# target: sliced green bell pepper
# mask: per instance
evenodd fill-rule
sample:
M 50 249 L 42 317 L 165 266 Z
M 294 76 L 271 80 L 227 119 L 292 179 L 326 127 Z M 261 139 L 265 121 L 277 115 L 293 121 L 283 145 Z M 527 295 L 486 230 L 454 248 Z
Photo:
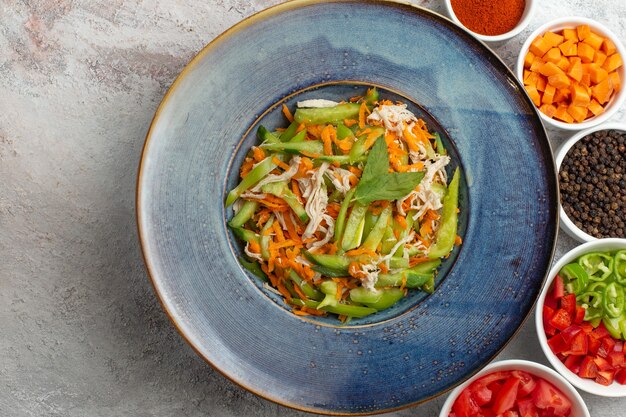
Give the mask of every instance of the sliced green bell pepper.
M 590 280 L 595 281 L 604 281 L 613 271 L 613 264 L 614 260 L 612 256 L 604 253 L 594 252 L 581 256 L 578 260 L 578 262 L 583 269 L 587 272 Z

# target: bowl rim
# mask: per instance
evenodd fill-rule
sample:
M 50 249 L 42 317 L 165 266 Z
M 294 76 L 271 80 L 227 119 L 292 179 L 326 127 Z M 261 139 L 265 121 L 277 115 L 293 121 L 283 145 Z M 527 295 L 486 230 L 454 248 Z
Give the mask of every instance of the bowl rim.
M 532 42 L 536 37 L 549 30 L 562 29 L 566 27 L 575 26 L 579 24 L 587 24 L 591 27 L 610 39 L 615 44 L 617 51 L 622 57 L 626 57 L 626 49 L 617 35 L 607 26 L 600 22 L 586 17 L 574 16 L 568 16 L 551 20 L 538 27 L 536 30 L 531 33 L 521 47 L 515 67 L 515 73 L 518 79 L 523 85 L 524 58 Z M 566 123 L 549 117 L 537 109 L 541 118 L 546 124 L 563 130 L 576 131 L 590 128 L 598 125 L 606 121 L 612 117 L 618 112 L 626 97 L 626 88 L 621 88 L 607 105 L 603 113 L 580 123 Z M 623 64 L 620 70 L 622 79 L 626 78 L 626 70 Z
M 615 382 L 607 387 L 599 384 L 594 381 L 584 379 L 573 373 L 553 354 L 548 345 L 543 323 L 543 316 L 542 311 L 547 292 L 558 272 L 561 268 L 583 254 L 598 250 L 598 247 L 611 247 L 615 249 L 604 249 L 607 250 L 614 250 L 620 248 L 626 249 L 626 239 L 618 238 L 604 238 L 595 240 L 575 247 L 563 255 L 553 266 L 537 300 L 535 315 L 535 326 L 539 344 L 545 356 L 555 370 L 571 384 L 579 389 L 592 394 L 604 397 L 626 397 L 626 385 L 620 385 Z
M 586 136 L 593 133 L 604 130 L 618 130 L 623 131 L 626 135 L 626 123 L 618 122 L 607 122 L 579 132 L 573 135 L 558 147 L 555 157 L 555 161 L 557 173 L 560 173 L 560 167 L 565 157 L 571 148 L 580 140 Z M 581 242 L 588 242 L 595 241 L 599 239 L 589 234 L 578 228 L 565 212 L 561 202 L 561 195 L 559 198 L 559 209 L 560 225 L 565 232 L 573 238 Z
M 447 13 L 453 22 L 471 34 L 478 39 L 485 42 L 501 42 L 512 38 L 522 32 L 527 27 L 535 13 L 537 1 L 533 0 L 526 0 L 526 5 L 522 17 L 515 27 L 509 31 L 499 35 L 486 35 L 480 34 L 471 30 L 464 25 L 463 24 L 456 15 L 451 4 L 451 0 L 445 0 L 444 2 Z
M 447 417 L 452 409 L 454 402 L 462 391 L 472 383 L 479 378 L 499 370 L 521 370 L 532 373 L 536 376 L 544 379 L 556 386 L 559 390 L 563 391 L 572 402 L 577 404 L 584 411 L 583 416 L 576 417 L 590 417 L 589 410 L 582 397 L 567 379 L 554 370 L 545 365 L 533 361 L 518 359 L 507 359 L 490 363 L 480 371 L 450 392 L 440 411 L 439 417 Z

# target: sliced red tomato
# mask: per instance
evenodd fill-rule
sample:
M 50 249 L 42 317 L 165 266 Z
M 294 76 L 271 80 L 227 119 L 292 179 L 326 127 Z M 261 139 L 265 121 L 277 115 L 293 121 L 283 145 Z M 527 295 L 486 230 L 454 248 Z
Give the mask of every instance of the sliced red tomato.
M 520 417 L 520 415 L 517 411 L 511 410 L 509 410 L 503 414 L 503 417 Z
M 520 380 L 520 384 L 518 388 L 518 398 L 527 396 L 533 391 L 536 385 L 535 378 L 527 372 L 516 370 L 512 371 L 512 375 L 516 377 Z
M 568 312 L 568 313 L 572 319 L 572 321 L 575 316 L 576 306 L 576 295 L 574 294 L 568 294 L 563 296 L 560 300 L 560 307 Z
M 461 393 L 453 405 L 453 411 L 457 417 L 474 417 L 478 416 L 482 414 L 480 407 L 476 404 L 472 398 L 469 390 L 465 389 Z
M 614 370 L 609 370 L 605 371 L 598 371 L 598 375 L 596 376 L 595 381 L 600 384 L 607 386 L 613 383 L 615 372 Z
M 559 330 L 563 331 L 564 330 L 571 325 L 571 318 L 567 311 L 563 309 L 558 309 L 548 323 Z
M 581 363 L 580 368 L 578 375 L 583 378 L 590 378 L 594 379 L 597 375 L 598 369 L 592 356 L 585 356 Z
M 532 398 L 526 398 L 522 399 L 518 399 L 517 403 L 519 412 L 522 417 L 539 417 L 539 412 Z
M 615 381 L 619 383 L 619 384 L 626 385 L 626 369 L 621 369 L 615 373 Z
M 478 406 L 482 406 L 488 404 L 491 400 L 493 393 L 486 385 L 475 385 L 475 383 L 470 385 L 469 389 L 475 402 Z
M 532 394 L 532 398 L 537 408 L 542 409 L 547 409 L 551 408 L 553 410 L 554 414 L 564 416 L 568 414 L 571 408 L 571 401 L 566 397 L 556 388 L 552 384 L 540 378 L 537 382 L 537 386 Z
M 520 380 L 514 376 L 510 376 L 504 383 L 502 387 L 495 397 L 492 409 L 495 414 L 501 414 L 507 411 L 512 409 L 515 403 L 517 397 Z

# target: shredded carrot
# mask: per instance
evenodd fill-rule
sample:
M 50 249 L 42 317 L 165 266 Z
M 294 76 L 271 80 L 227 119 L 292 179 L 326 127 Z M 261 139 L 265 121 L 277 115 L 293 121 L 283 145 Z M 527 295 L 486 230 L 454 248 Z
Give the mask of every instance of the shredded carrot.
M 455 238 L 454 244 L 458 246 L 460 246 L 462 243 L 462 239 L 458 234 Z
M 283 162 L 275 156 L 272 157 L 272 162 L 281 168 L 286 171 L 290 169 L 290 166 Z
M 284 115 L 290 123 L 293 122 L 294 119 L 292 114 L 288 108 L 284 103 L 282 106 L 282 111 Z
M 300 123 L 296 130 L 297 134 L 298 133 L 305 129 L 306 127 L 307 126 L 303 123 Z
M 396 221 L 400 226 L 401 227 L 406 230 L 408 228 L 408 224 L 405 217 L 402 216 L 398 214 L 394 218 Z
M 261 253 L 261 250 L 260 245 L 256 242 L 252 240 L 251 239 L 248 243 L 249 247 L 249 250 L 254 253 Z
M 365 127 L 366 121 L 366 114 L 367 108 L 365 102 L 362 102 L 360 107 L 359 110 L 359 128 L 362 129 Z
M 340 204 L 336 203 L 329 203 L 327 206 L 326 211 L 333 219 L 337 218 L 341 207 Z
M 335 297 L 336 300 L 341 300 L 342 295 L 343 291 L 343 283 L 338 281 L 337 286 Z
M 409 259 L 409 266 L 412 267 L 419 264 L 433 260 L 428 257 L 414 257 Z
M 368 149 L 373 145 L 378 137 L 379 137 L 379 133 L 374 131 L 369 133 L 364 143 L 365 148 Z
M 324 155 L 333 155 L 332 149 L 332 145 L 333 139 L 336 140 L 336 131 L 332 125 L 328 125 L 321 131 L 321 138 L 323 143 L 324 149 Z
M 289 292 L 282 282 L 280 281 L 278 281 L 276 287 L 279 291 L 285 298 L 288 301 L 286 302 L 290 302 L 292 298 L 291 294 Z
M 389 272 L 389 270 L 385 262 L 380 262 L 382 263 L 378 264 L 378 268 L 380 269 L 383 274 L 385 274 Z
M 294 290 L 302 300 L 309 300 L 309 299 L 304 293 L 298 285 L 293 285 L 293 288 Z
M 302 307 L 301 310 L 309 314 L 310 315 L 319 316 L 323 316 L 327 315 L 327 313 L 323 311 L 306 307 Z
M 423 237 L 427 236 L 431 234 L 433 230 L 432 227 L 432 222 L 430 221 L 426 221 L 422 223 L 419 230 L 420 235 Z
M 301 150 L 300 152 L 301 154 L 311 158 L 319 158 L 320 156 L 321 155 L 317 154 Z
M 301 244 L 301 240 L 300 237 L 297 232 L 296 226 L 293 222 L 291 216 L 284 216 L 285 218 L 285 224 L 287 228 L 287 231 L 291 239 L 292 240 L 296 242 L 297 244 Z
M 253 155 L 255 161 L 258 162 L 259 162 L 266 158 L 265 153 L 262 148 L 256 147 L 252 147 Z
M 346 127 L 350 127 L 357 123 L 358 123 L 358 121 L 353 119 L 345 119 L 343 122 L 343 123 Z
M 376 256 L 375 252 L 366 248 L 358 248 L 347 251 L 345 254 L 347 256 L 368 255 L 372 256 Z
M 352 103 L 357 102 L 363 98 L 362 96 L 354 96 L 349 99 L 350 100 L 348 101 Z
M 297 181 L 292 179 L 291 184 L 291 189 L 292 191 L 297 197 L 300 202 L 303 202 L 303 198 L 301 194 L 300 189 L 298 185 Z
M 245 159 L 240 169 L 240 178 L 244 179 L 247 175 L 252 169 L 254 165 L 254 160 L 251 158 L 245 158 Z
M 400 289 L 403 290 L 406 288 L 407 280 L 407 278 L 405 274 L 402 274 L 402 279 Z
M 281 227 L 278 221 L 277 221 L 273 223 L 272 227 L 275 233 L 276 240 L 279 242 L 281 242 L 285 241 L 284 235 Z

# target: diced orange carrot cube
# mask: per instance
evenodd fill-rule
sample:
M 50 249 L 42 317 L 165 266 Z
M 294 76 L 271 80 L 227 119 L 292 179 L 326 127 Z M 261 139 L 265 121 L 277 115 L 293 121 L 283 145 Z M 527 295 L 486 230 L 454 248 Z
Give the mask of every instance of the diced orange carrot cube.
M 601 47 L 601 49 L 608 57 L 618 51 L 615 45 L 609 38 L 605 38 Z
M 589 105 L 588 104 L 588 109 L 591 111 L 594 116 L 596 116 L 604 112 L 604 107 L 599 104 L 595 99 L 592 99 Z
M 574 120 L 569 114 L 567 111 L 567 105 L 563 104 L 560 104 L 557 108 L 556 113 L 555 111 L 554 118 L 555 118 L 567 123 L 572 123 Z
M 577 58 L 572 57 L 571 59 L 570 57 L 570 67 L 567 73 L 569 76 L 578 82 L 580 82 L 582 78 L 583 74 L 583 69 L 582 67 L 580 58 L 575 57 Z
M 602 81 L 608 77 L 608 72 L 597 64 L 593 63 L 591 63 L 589 67 L 590 81 L 594 84 L 596 84 Z
M 529 69 L 534 72 L 537 72 L 541 66 L 545 63 L 543 59 L 540 57 L 535 56 L 535 57 Z
M 556 74 L 560 74 L 564 73 L 562 69 L 558 67 L 555 63 L 549 62 L 545 62 L 538 70 L 538 71 L 541 75 L 548 76 L 548 77 Z
M 545 33 L 543 37 L 545 42 L 551 47 L 555 47 L 562 43 L 564 41 L 564 37 L 563 36 L 556 33 L 550 31 Z
M 559 49 L 560 48 L 552 47 L 542 58 L 543 60 L 557 64 L 561 59 L 562 55 Z
M 553 118 L 555 114 L 557 109 L 554 105 L 550 104 L 542 104 L 539 108 L 540 111 L 548 116 L 548 117 Z
M 541 98 L 540 94 L 534 85 L 525 85 L 525 88 L 529 96 L 535 105 L 538 107 L 541 105 Z
M 600 66 L 602 66 L 606 60 L 607 56 L 604 52 L 598 50 L 598 51 L 595 52 L 593 63 L 595 63 L 599 65 Z
M 587 108 L 583 106 L 577 106 L 573 104 L 570 104 L 567 109 L 567 113 L 578 123 L 584 121 L 587 115 Z
M 524 83 L 532 71 L 524 69 L 523 72 L 523 78 L 522 76 Z
M 616 92 L 620 90 L 621 88 L 621 81 L 620 77 L 618 73 L 614 71 L 614 72 L 609 73 L 609 77 L 611 84 Z
M 545 41 L 543 36 L 539 36 L 532 42 L 529 48 L 530 51 L 537 56 L 541 57 L 542 56 L 551 48 L 551 45 Z
M 577 43 L 573 40 L 570 39 L 559 45 L 558 47 L 563 55 L 566 56 L 575 56 L 577 53 Z
M 570 79 L 569 78 L 565 73 L 561 71 L 561 73 L 553 74 L 555 75 L 548 76 L 548 83 L 552 85 L 557 89 L 562 88 L 569 87 L 570 83 Z
M 547 78 L 543 76 L 539 75 L 536 81 L 536 87 L 538 91 L 543 92 L 545 91 L 545 88 L 547 84 Z
M 552 104 L 554 101 L 554 97 L 556 92 L 556 88 L 553 86 L 549 84 L 547 84 L 543 93 L 542 98 L 542 103 L 547 104 Z
M 592 62 L 594 57 L 595 51 L 595 49 L 588 44 L 587 44 L 583 42 L 579 42 L 578 45 L 578 55 L 581 59 L 583 63 L 588 63 Z
M 613 92 L 613 87 L 609 77 L 601 82 L 591 87 L 592 95 L 600 104 L 604 104 L 608 102 Z
M 535 72 L 530 72 L 530 73 L 526 79 L 524 81 L 524 85 L 536 86 L 538 80 L 541 75 Z
M 563 30 L 563 36 L 565 40 L 573 40 L 574 42 L 578 42 L 579 39 L 578 38 L 576 29 L 570 28 L 566 28 L 564 29 Z
M 557 64 L 558 67 L 564 71 L 568 71 L 570 66 L 569 58 L 562 56 L 558 63 Z
M 585 87 L 577 84 L 572 84 L 571 89 L 571 103 L 575 106 L 587 106 L 590 101 L 590 96 Z
M 524 68 L 530 68 L 530 67 L 534 60 L 535 56 L 536 55 L 529 51 L 525 56 L 524 63 Z
M 587 73 L 583 73 L 581 80 L 580 79 L 579 84 L 585 86 L 585 87 L 589 87 L 591 84 L 590 75 L 587 71 Z
M 562 89 L 554 89 L 556 90 L 554 96 L 553 101 L 555 104 L 564 102 L 565 100 L 566 102 L 569 97 L 569 89 L 565 88 L 560 88 Z
M 585 40 L 591 33 L 590 27 L 589 26 L 585 24 L 586 25 L 580 25 L 576 27 L 578 39 L 581 41 Z
M 594 48 L 595 50 L 599 50 L 600 49 L 602 44 L 603 44 L 604 38 L 601 36 L 593 32 L 590 32 L 589 36 L 583 41 L 588 44 Z
M 603 65 L 603 68 L 609 72 L 615 71 L 615 70 L 623 65 L 622 57 L 619 53 L 615 53 L 609 56 L 608 56 L 606 60 Z

